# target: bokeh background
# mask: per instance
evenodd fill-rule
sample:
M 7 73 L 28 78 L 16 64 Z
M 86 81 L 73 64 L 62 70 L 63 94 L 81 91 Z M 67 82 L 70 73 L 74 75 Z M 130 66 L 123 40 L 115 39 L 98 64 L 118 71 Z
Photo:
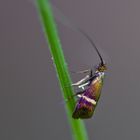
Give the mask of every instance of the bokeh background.
M 71 140 L 71 136 L 65 112 L 64 104 L 62 104 L 63 100 L 56 74 L 40 23 L 36 9 L 33 1 L 25 0 L 1 0 L 0 3 L 0 140 Z M 140 1 L 134 0 L 76 0 L 78 1 L 72 0 L 52 0 L 52 3 L 58 7 L 67 17 L 71 21 L 86 31 L 93 39 L 96 43 L 108 65 L 108 70 L 103 89 L 101 98 L 93 118 L 85 121 L 90 140 L 129 140 L 140 139 L 140 92 L 140 78 L 139 74 L 140 70 L 140 14 Z M 99 61 L 97 54 L 91 47 L 88 41 L 83 36 L 78 33 L 73 31 L 62 24 L 58 21 L 58 28 L 67 62 L 70 70 L 76 71 L 94 67 Z M 72 80 L 76 81 L 84 76 L 72 74 Z

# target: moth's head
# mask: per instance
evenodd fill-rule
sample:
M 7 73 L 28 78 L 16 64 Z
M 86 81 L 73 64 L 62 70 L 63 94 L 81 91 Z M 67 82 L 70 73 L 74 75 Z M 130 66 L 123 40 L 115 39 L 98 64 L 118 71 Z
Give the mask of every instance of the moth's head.
M 102 72 L 106 71 L 107 70 L 107 66 L 105 62 L 101 63 L 97 66 L 96 70 L 97 68 L 97 71 Z

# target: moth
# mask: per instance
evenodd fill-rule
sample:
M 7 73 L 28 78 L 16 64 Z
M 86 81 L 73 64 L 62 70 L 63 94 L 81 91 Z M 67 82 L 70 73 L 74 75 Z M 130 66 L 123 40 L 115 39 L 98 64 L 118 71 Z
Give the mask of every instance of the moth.
M 77 82 L 71 85 L 76 86 L 78 86 L 78 88 L 82 88 L 82 91 L 76 93 L 75 95 L 79 98 L 77 102 L 73 113 L 72 116 L 75 119 L 86 119 L 91 118 L 94 112 L 101 94 L 101 90 L 102 88 L 105 75 L 105 71 L 107 70 L 107 67 L 104 60 L 103 59 L 96 46 L 88 34 L 81 30 L 80 31 L 88 40 L 94 48 L 98 55 L 100 59 L 100 62 L 96 67 L 94 72 L 94 74 L 92 69 L 81 71 L 78 73 L 89 73 L 86 77 Z

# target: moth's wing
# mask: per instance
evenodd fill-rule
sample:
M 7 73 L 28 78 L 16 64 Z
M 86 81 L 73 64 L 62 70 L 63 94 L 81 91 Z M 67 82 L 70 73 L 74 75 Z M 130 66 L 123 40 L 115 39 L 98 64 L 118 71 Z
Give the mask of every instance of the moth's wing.
M 89 102 L 84 98 L 82 96 L 76 105 L 76 107 L 73 113 L 72 117 L 75 119 L 81 118 L 82 119 L 87 119 L 92 117 L 95 107 L 92 103 Z

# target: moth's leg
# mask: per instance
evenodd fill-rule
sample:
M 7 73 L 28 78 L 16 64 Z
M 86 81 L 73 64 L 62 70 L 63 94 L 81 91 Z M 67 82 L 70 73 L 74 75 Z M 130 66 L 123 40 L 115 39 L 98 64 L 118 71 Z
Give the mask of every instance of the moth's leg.
M 87 75 L 82 79 L 77 82 L 67 86 L 66 87 L 74 86 L 78 86 L 82 87 L 82 85 L 88 82 L 89 80 L 89 78 L 90 80 L 92 76 L 93 78 L 92 69 L 88 69 L 86 70 L 81 71 L 77 72 L 73 72 L 76 73 L 88 73 L 86 72 L 90 73 Z M 81 88 L 83 89 L 85 88 Z
M 83 94 L 85 91 L 84 89 L 83 91 L 79 91 L 75 93 L 77 94 L 74 94 L 75 96 Z
M 92 70 L 93 69 L 85 69 L 87 70 L 78 71 L 76 72 L 72 71 L 70 72 L 78 74 L 89 73 L 90 74 Z
M 93 72 L 91 68 L 89 72 L 91 72 L 89 74 L 91 79 L 92 76 L 93 78 Z
M 90 71 L 90 75 L 87 75 L 82 79 L 77 82 L 73 83 L 71 85 L 65 86 L 67 87 L 74 86 L 78 86 L 82 84 L 86 81 L 91 77 L 91 73 Z
M 88 79 L 89 79 L 93 76 L 92 69 L 87 69 L 89 70 L 86 70 L 78 72 L 79 73 L 85 73 L 89 72 L 89 75 L 86 75 L 84 78 L 77 82 L 72 84 L 72 86 L 79 86 L 83 84 L 86 84 L 84 83 L 88 81 Z
M 74 94 L 73 95 L 68 97 L 65 101 L 66 102 L 70 101 L 70 100 L 76 96 L 80 97 L 77 95 L 80 95 L 84 93 L 85 91 L 84 89 L 83 91 L 79 91 Z
M 83 90 L 85 88 L 83 87 L 89 84 L 87 83 L 90 83 L 95 77 L 96 79 L 96 75 L 93 75 L 93 71 L 91 69 L 89 76 L 89 78 L 85 79 L 85 80 L 82 84 L 77 87 L 81 88 L 81 86 Z
M 72 86 L 78 86 L 82 84 L 86 81 L 88 81 L 86 80 L 90 78 L 89 74 L 88 76 L 87 74 L 84 78 L 77 82 L 72 84 Z

